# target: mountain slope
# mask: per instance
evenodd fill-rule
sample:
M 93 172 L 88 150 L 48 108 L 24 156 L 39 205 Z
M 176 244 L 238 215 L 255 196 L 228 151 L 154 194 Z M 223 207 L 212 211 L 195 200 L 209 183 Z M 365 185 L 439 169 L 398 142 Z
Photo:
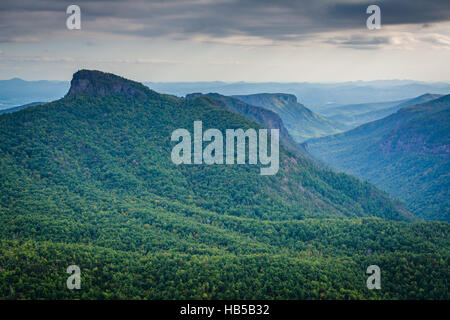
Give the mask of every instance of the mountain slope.
M 346 128 L 346 126 L 328 119 L 313 112 L 301 104 L 297 102 L 297 98 L 293 95 L 287 94 L 276 94 L 262 93 L 264 94 L 243 95 L 233 96 L 236 98 L 249 104 L 265 108 L 276 112 L 280 117 L 295 141 L 302 142 L 310 138 L 319 137 L 340 132 Z
M 394 113 L 404 107 L 430 101 L 438 98 L 442 96 L 437 94 L 424 94 L 412 99 L 407 99 L 399 101 L 393 101 L 373 103 L 356 104 L 339 106 L 323 110 L 321 113 L 333 120 L 341 122 L 348 126 L 348 128 L 354 128 L 365 123 L 371 122 L 388 116 Z
M 395 106 L 399 109 L 410 106 L 427 102 L 437 99 L 443 96 L 445 96 L 441 94 L 433 94 L 427 93 L 411 99 L 409 99 Z
M 174 165 L 169 158 L 174 143 L 169 140 L 174 129 L 185 128 L 192 132 L 193 121 L 201 119 L 205 128 L 258 128 L 262 126 L 203 97 L 183 99 L 154 92 L 140 84 L 109 74 L 82 70 L 74 75 L 70 92 L 61 100 L 0 116 L 0 257 L 0 298 L 95 299 L 212 299 L 316 299 L 449 298 L 445 282 L 449 257 L 449 225 L 445 223 L 402 222 L 411 218 L 407 211 L 369 184 L 322 168 L 306 157 L 281 147 L 280 170 L 276 176 L 261 176 L 256 165 Z M 367 265 L 379 264 L 383 271 L 384 290 L 367 290 L 365 283 Z M 70 291 L 65 287 L 66 267 L 74 263 L 82 269 L 82 289 Z
M 25 105 L 14 107 L 9 108 L 0 110 L 0 114 L 16 112 L 29 107 L 38 105 L 43 104 L 45 103 L 43 102 L 34 102 Z
M 246 165 L 233 166 L 175 165 L 170 160 L 171 149 L 175 144 L 170 141 L 171 132 L 179 128 L 187 128 L 191 133 L 194 120 L 203 120 L 204 131 L 209 127 L 224 130 L 230 128 L 259 128 L 257 124 L 235 113 L 216 107 L 217 100 L 208 101 L 202 97 L 194 99 L 181 99 L 156 93 L 137 83 L 109 74 L 87 71 L 80 71 L 74 75 L 71 88 L 64 99 L 45 105 L 28 108 L 17 113 L 3 115 L 1 119 L 2 149 L 5 155 L 4 164 L 11 164 L 26 177 L 39 176 L 53 187 L 58 179 L 67 179 L 67 183 L 110 192 L 126 193 L 133 188 L 162 197 L 179 198 L 188 203 L 194 202 L 198 206 L 223 213 L 252 216 L 262 215 L 271 219 L 307 216 L 335 217 L 340 216 L 378 216 L 395 219 L 404 219 L 403 213 L 384 195 L 370 186 L 343 175 L 336 175 L 320 168 L 303 156 L 297 156 L 281 147 L 280 173 L 270 177 L 261 177 L 257 167 Z M 169 178 L 170 184 L 163 183 Z
M 426 103 L 405 107 L 389 117 L 366 124 L 345 133 L 314 140 L 308 141 L 308 150 L 315 156 L 334 167 L 368 180 L 396 197 L 403 199 L 407 202 L 409 208 L 418 215 L 426 219 L 449 220 L 449 200 L 450 144 L 450 94 Z
M 221 95 L 216 93 L 211 93 L 204 95 L 196 93 L 198 94 L 191 94 L 186 96 L 187 99 L 191 99 L 194 97 L 205 97 L 209 98 L 208 103 L 220 108 L 225 108 L 233 112 L 241 115 L 259 124 L 263 127 L 269 129 L 280 129 L 280 142 L 289 149 L 295 152 L 298 152 L 306 156 L 309 156 L 302 145 L 294 141 L 278 114 L 268 109 L 248 104 L 238 99 Z

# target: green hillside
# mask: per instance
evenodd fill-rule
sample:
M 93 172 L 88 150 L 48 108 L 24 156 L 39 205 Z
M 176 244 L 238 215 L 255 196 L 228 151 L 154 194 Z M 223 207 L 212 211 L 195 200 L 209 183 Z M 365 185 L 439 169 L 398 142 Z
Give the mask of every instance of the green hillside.
M 368 183 L 320 167 L 303 155 L 281 148 L 280 169 L 275 176 L 261 176 L 256 165 L 174 165 L 169 158 L 174 142 L 170 141 L 171 132 L 178 128 L 187 128 L 192 132 L 193 120 L 202 120 L 205 128 L 259 128 L 260 125 L 226 109 L 214 106 L 219 102 L 203 98 L 185 99 L 159 94 L 137 83 L 109 74 L 84 70 L 75 74 L 69 94 L 61 100 L 0 116 L 0 277 L 0 299 L 57 298 L 199 299 L 224 298 L 322 299 L 401 298 L 448 299 L 449 225 L 442 222 L 407 222 L 413 218 L 404 208 Z M 383 290 L 371 291 L 365 287 L 365 270 L 369 264 L 377 264 L 383 269 Z M 69 291 L 65 286 L 66 267 L 72 264 L 79 265 L 82 271 L 82 290 Z
M 276 112 L 280 117 L 294 140 L 298 142 L 303 142 L 308 139 L 313 138 L 320 137 L 336 133 L 345 130 L 347 126 L 319 115 L 310 110 L 303 105 L 297 102 L 297 98 L 293 95 L 289 94 L 276 94 L 262 93 L 264 94 L 241 95 L 233 97 L 252 105 L 265 108 Z
M 428 102 L 403 108 L 394 114 L 383 119 L 366 124 L 345 133 L 310 141 L 308 143 L 308 149 L 311 153 L 331 166 L 368 180 L 388 192 L 393 196 L 403 199 L 415 214 L 426 219 L 450 221 L 450 181 L 449 177 L 450 167 L 449 157 L 450 131 L 450 94 Z

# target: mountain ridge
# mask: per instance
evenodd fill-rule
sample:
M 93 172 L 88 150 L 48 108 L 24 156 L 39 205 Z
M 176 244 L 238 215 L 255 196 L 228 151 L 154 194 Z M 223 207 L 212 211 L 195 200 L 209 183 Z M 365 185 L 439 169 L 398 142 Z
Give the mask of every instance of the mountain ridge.
M 346 128 L 346 126 L 317 114 L 298 102 L 296 95 L 281 93 L 259 93 L 261 94 L 241 95 L 237 95 L 233 96 L 241 101 L 271 110 L 278 114 L 285 124 L 289 132 L 296 142 L 301 143 L 310 138 L 328 135 L 335 133 L 340 132 Z
M 312 140 L 307 143 L 307 150 L 332 167 L 345 171 L 372 182 L 379 187 L 390 192 L 393 196 L 405 199 L 410 209 L 424 218 L 449 220 L 448 201 L 448 191 L 447 187 L 450 183 L 446 177 L 449 168 L 450 148 L 449 125 L 450 95 L 446 95 L 427 102 L 404 107 L 388 117 L 365 124 L 346 132 L 332 136 Z
M 394 113 L 404 107 L 433 100 L 442 96 L 443 95 L 426 93 L 417 97 L 413 98 L 396 101 L 389 101 L 378 103 L 370 103 L 346 105 L 330 108 L 322 111 L 323 114 L 331 119 L 344 123 L 349 127 L 346 129 L 352 129 L 369 122 L 384 118 Z
M 258 123 L 267 129 L 276 129 L 280 130 L 280 137 L 281 143 L 291 150 L 299 153 L 305 156 L 310 157 L 302 145 L 294 141 L 279 115 L 271 110 L 258 106 L 248 104 L 234 97 L 229 97 L 221 95 L 217 93 L 210 93 L 206 94 L 194 93 L 186 96 L 186 99 L 195 99 L 204 97 L 213 98 L 209 102 L 220 108 L 225 108 L 231 111 L 244 116 L 249 119 Z

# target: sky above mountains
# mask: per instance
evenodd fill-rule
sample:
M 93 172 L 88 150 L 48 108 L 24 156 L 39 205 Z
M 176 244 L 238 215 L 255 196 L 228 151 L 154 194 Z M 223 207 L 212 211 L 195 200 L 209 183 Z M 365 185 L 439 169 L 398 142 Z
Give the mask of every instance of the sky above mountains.
M 270 81 L 291 82 L 312 81 L 327 82 L 382 79 L 411 79 L 427 81 L 450 81 L 450 2 L 445 0 L 381 1 L 340 0 L 336 1 L 197 0 L 149 1 L 94 1 L 80 0 L 72 2 L 81 8 L 81 30 L 67 30 L 66 25 L 66 7 L 73 3 L 54 0 L 5 0 L 0 2 L 0 79 L 19 77 L 30 80 L 43 79 L 69 80 L 73 72 L 83 68 L 104 70 L 141 81 Z M 381 9 L 381 30 L 370 30 L 366 28 L 367 6 L 377 4 Z

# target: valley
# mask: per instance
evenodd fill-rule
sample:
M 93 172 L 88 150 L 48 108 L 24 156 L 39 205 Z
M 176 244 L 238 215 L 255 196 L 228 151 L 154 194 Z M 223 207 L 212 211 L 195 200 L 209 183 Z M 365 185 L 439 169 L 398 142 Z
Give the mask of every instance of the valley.
M 340 134 L 308 141 L 307 148 L 315 156 L 332 167 L 352 174 L 368 181 L 385 190 L 395 197 L 401 198 L 406 202 L 409 209 L 417 215 L 425 219 L 449 221 L 449 184 L 448 173 L 450 168 L 449 157 L 449 124 L 450 96 L 446 95 L 429 101 L 411 105 L 406 105 L 393 114 L 382 119 L 362 125 L 352 130 Z

